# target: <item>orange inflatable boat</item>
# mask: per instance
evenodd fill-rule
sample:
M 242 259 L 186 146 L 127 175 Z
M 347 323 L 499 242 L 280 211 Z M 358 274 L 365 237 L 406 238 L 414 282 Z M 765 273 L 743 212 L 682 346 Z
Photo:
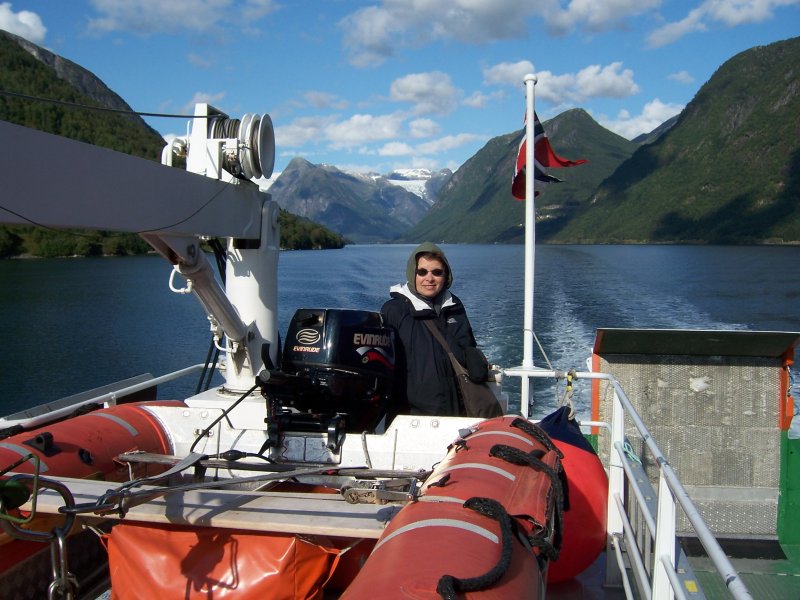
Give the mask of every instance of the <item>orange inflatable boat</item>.
M 460 437 L 450 446 L 446 458 L 438 465 L 422 488 L 418 500 L 407 505 L 392 519 L 363 568 L 342 597 L 348 600 L 374 598 L 378 589 L 382 598 L 438 599 L 444 597 L 515 599 L 543 597 L 548 562 L 558 556 L 560 541 L 560 525 L 564 493 L 561 474 L 561 453 L 540 428 L 521 418 L 501 417 L 485 421 L 460 432 Z

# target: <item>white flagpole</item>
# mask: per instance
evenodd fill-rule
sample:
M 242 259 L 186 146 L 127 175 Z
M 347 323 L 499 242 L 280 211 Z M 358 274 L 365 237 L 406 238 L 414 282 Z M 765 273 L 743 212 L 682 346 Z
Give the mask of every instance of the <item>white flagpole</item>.
M 524 77 L 526 88 L 526 142 L 525 213 L 525 256 L 524 313 L 523 369 L 533 369 L 533 324 L 534 280 L 535 236 L 535 190 L 534 186 L 535 176 L 534 148 L 535 144 L 534 89 L 537 79 L 535 75 L 529 74 Z M 529 415 L 529 405 L 531 400 L 530 387 L 531 379 L 524 375 L 521 379 L 521 412 L 526 419 Z

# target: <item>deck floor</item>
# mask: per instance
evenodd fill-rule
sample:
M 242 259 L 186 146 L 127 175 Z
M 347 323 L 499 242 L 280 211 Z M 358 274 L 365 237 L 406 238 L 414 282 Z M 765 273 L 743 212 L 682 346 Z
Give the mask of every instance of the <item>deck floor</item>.
M 547 585 L 546 596 L 547 600 L 623 600 L 626 596 L 621 588 L 608 588 L 604 586 L 605 574 L 606 554 L 604 551 L 589 568 L 578 576 L 570 580 Z
M 800 600 L 800 563 L 789 559 L 770 559 L 732 558 L 731 562 L 755 600 Z M 697 578 L 708 600 L 728 599 L 732 597 L 718 574 L 714 569 L 710 559 L 703 557 L 691 557 L 691 563 Z

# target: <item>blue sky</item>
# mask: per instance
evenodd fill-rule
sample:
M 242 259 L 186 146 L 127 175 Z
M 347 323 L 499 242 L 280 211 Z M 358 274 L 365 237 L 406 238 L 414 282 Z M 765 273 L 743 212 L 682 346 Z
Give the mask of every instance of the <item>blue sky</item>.
M 247 113 L 269 113 L 276 130 L 276 173 L 295 156 L 348 169 L 386 173 L 395 168 L 458 168 L 492 138 L 521 128 L 524 111 L 524 74 L 537 73 L 536 108 L 543 121 L 573 107 L 585 108 L 600 124 L 629 139 L 652 129 L 681 110 L 720 65 L 740 51 L 800 35 L 800 0 L 362 0 L 20 0 L 0 3 L 0 28 L 24 37 L 92 71 L 136 111 L 191 114 L 195 101 L 207 102 L 236 119 Z M 185 134 L 186 119 L 147 118 L 148 122 L 166 137 Z

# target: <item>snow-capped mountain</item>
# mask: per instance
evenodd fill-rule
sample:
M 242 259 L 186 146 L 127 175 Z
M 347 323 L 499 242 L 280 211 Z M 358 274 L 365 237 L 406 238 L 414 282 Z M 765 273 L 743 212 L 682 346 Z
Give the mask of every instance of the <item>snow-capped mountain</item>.
M 401 187 L 425 200 L 430 205 L 435 203 L 440 189 L 452 175 L 452 171 L 445 169 L 438 171 L 431 171 L 428 169 L 418 168 L 416 169 L 397 169 L 384 176 L 390 183 Z

